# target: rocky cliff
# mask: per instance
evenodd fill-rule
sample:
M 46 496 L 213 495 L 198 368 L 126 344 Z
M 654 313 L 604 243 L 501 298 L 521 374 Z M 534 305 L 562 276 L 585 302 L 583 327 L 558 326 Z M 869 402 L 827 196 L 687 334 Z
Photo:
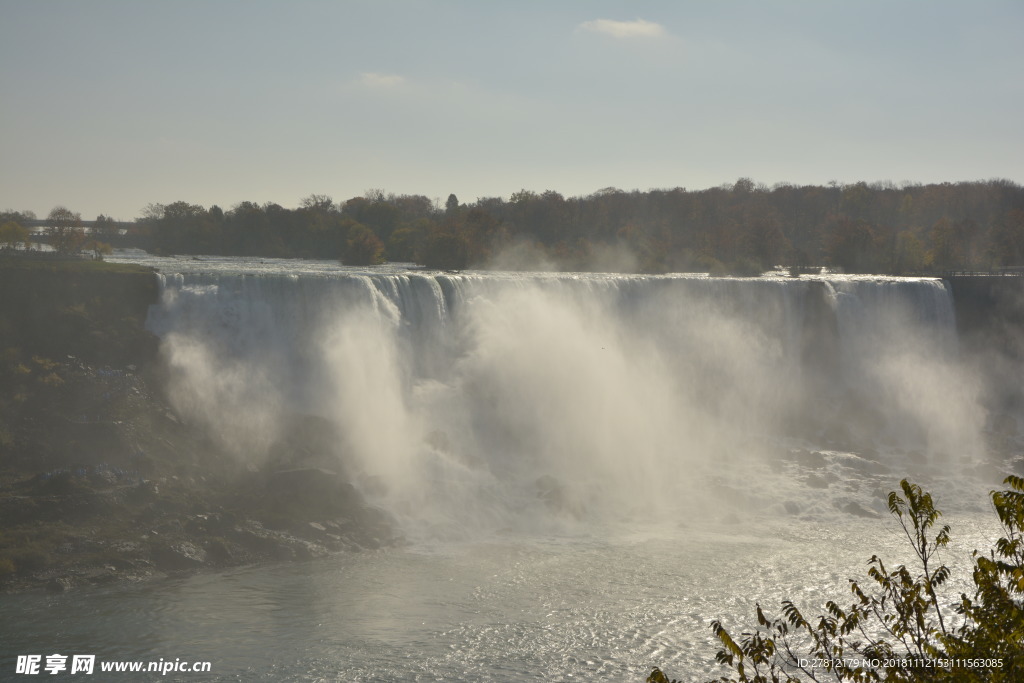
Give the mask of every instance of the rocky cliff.
M 396 540 L 385 516 L 369 506 L 332 465 L 323 445 L 334 438 L 331 423 L 307 416 L 294 416 L 295 427 L 275 447 L 276 458 L 257 467 L 225 454 L 199 430 L 185 423 L 165 402 L 158 340 L 145 329 L 146 313 L 159 294 L 157 279 L 149 269 L 98 262 L 0 255 L 0 521 L 0 591 L 44 587 L 55 590 L 271 560 L 308 559 L 336 551 L 378 547 Z

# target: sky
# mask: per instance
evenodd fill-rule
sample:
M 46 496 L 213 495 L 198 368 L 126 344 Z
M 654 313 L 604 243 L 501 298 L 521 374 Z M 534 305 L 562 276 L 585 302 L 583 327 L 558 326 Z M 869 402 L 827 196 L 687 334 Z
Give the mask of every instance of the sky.
M 1024 181 L 1024 2 L 921 0 L 684 0 L 615 2 L 599 0 L 320 0 L 0 0 L 0 209 L 30 210 L 42 217 L 59 204 L 92 219 L 100 213 L 128 221 L 150 204 L 182 201 L 227 209 L 243 200 L 295 207 L 312 192 L 343 201 L 372 189 L 468 202 L 527 189 L 581 197 L 610 186 L 626 190 L 683 187 L 694 191 L 750 178 L 758 183 L 949 182 L 998 178 Z

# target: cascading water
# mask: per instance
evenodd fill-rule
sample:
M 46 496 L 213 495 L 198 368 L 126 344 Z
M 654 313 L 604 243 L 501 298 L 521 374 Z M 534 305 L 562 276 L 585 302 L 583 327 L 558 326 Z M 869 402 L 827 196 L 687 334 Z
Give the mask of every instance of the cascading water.
M 941 281 L 870 278 L 715 280 L 703 277 L 480 273 L 364 272 L 332 269 L 301 274 L 202 272 L 165 276 L 162 303 L 151 312 L 150 326 L 160 337 L 172 373 L 171 396 L 177 410 L 243 456 L 260 458 L 279 437 L 288 414 L 316 414 L 336 425 L 338 461 L 367 496 L 392 513 L 411 536 L 452 538 L 512 530 L 691 517 L 724 503 L 717 482 L 742 479 L 784 447 L 839 439 L 841 447 L 972 454 L 980 451 L 982 419 L 975 386 L 956 363 L 956 337 L 949 293 Z
M 884 281 L 864 279 L 827 284 L 835 307 L 841 344 L 840 381 L 849 393 L 856 397 L 861 406 L 870 405 L 871 418 L 867 424 L 884 442 L 909 449 L 920 448 L 936 453 L 976 456 L 984 450 L 980 437 L 985 418 L 979 407 L 979 384 L 957 361 L 958 347 L 953 306 L 948 286 L 940 280 Z

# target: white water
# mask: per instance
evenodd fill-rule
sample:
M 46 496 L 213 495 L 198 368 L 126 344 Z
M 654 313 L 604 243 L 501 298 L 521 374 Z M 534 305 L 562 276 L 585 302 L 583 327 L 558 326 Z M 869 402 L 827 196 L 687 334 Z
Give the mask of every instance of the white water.
M 317 414 L 338 427 L 334 458 L 368 497 L 392 515 L 411 545 L 299 565 L 242 570 L 141 588 L 48 598 L 45 611 L 28 595 L 4 605 L 20 627 L 3 633 L 14 653 L 42 648 L 106 654 L 108 659 L 179 657 L 214 662 L 213 680 L 641 680 L 655 664 L 686 681 L 712 675 L 715 646 L 707 623 L 750 624 L 755 600 L 770 608 L 789 596 L 813 611 L 826 598 L 847 596 L 846 578 L 862 578 L 872 552 L 903 559 L 899 538 L 884 513 L 884 495 L 908 474 L 933 491 L 960 543 L 944 559 L 963 569 L 971 547 L 986 547 L 993 534 L 983 494 L 999 483 L 973 474 L 986 439 L 978 385 L 960 361 L 949 294 L 940 281 L 853 277 L 736 280 L 695 277 L 420 272 L 397 268 L 355 271 L 326 262 L 146 259 L 164 274 L 163 300 L 149 320 L 171 365 L 174 408 L 192 425 L 207 430 L 238 456 L 260 464 L 293 413 Z M 792 448 L 822 452 L 817 466 L 787 456 Z M 854 504 L 883 518 L 864 519 L 848 512 Z
M 942 281 L 869 278 L 736 280 L 697 277 L 359 271 L 321 264 L 219 262 L 213 265 L 186 261 L 165 265 L 163 300 L 149 318 L 173 370 L 172 399 L 182 416 L 216 435 L 227 449 L 258 462 L 281 434 L 289 414 L 315 414 L 335 423 L 338 435 L 335 457 L 366 495 L 390 512 L 412 540 L 484 538 L 498 531 L 555 531 L 569 526 L 714 517 L 745 506 L 708 484 L 769 466 L 790 446 L 855 448 L 896 463 L 909 452 L 971 460 L 983 454 L 984 415 L 977 403 L 978 387 L 959 365 L 951 299 Z M 733 483 L 756 498 L 767 493 L 748 483 Z M 769 504 L 782 510 L 778 490 Z

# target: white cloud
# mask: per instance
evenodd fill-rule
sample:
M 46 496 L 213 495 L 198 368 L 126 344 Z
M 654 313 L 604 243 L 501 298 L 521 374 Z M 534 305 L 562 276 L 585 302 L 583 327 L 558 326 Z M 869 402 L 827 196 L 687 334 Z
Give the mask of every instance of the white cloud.
M 608 35 L 619 39 L 642 38 L 656 38 L 666 35 L 666 31 L 660 24 L 640 19 L 629 21 L 620 21 L 605 19 L 598 19 L 582 23 L 579 28 L 586 31 Z
M 402 76 L 394 74 L 385 74 L 373 72 L 364 72 L 359 79 L 359 83 L 365 86 L 377 88 L 390 88 L 399 86 L 405 83 L 405 79 Z

